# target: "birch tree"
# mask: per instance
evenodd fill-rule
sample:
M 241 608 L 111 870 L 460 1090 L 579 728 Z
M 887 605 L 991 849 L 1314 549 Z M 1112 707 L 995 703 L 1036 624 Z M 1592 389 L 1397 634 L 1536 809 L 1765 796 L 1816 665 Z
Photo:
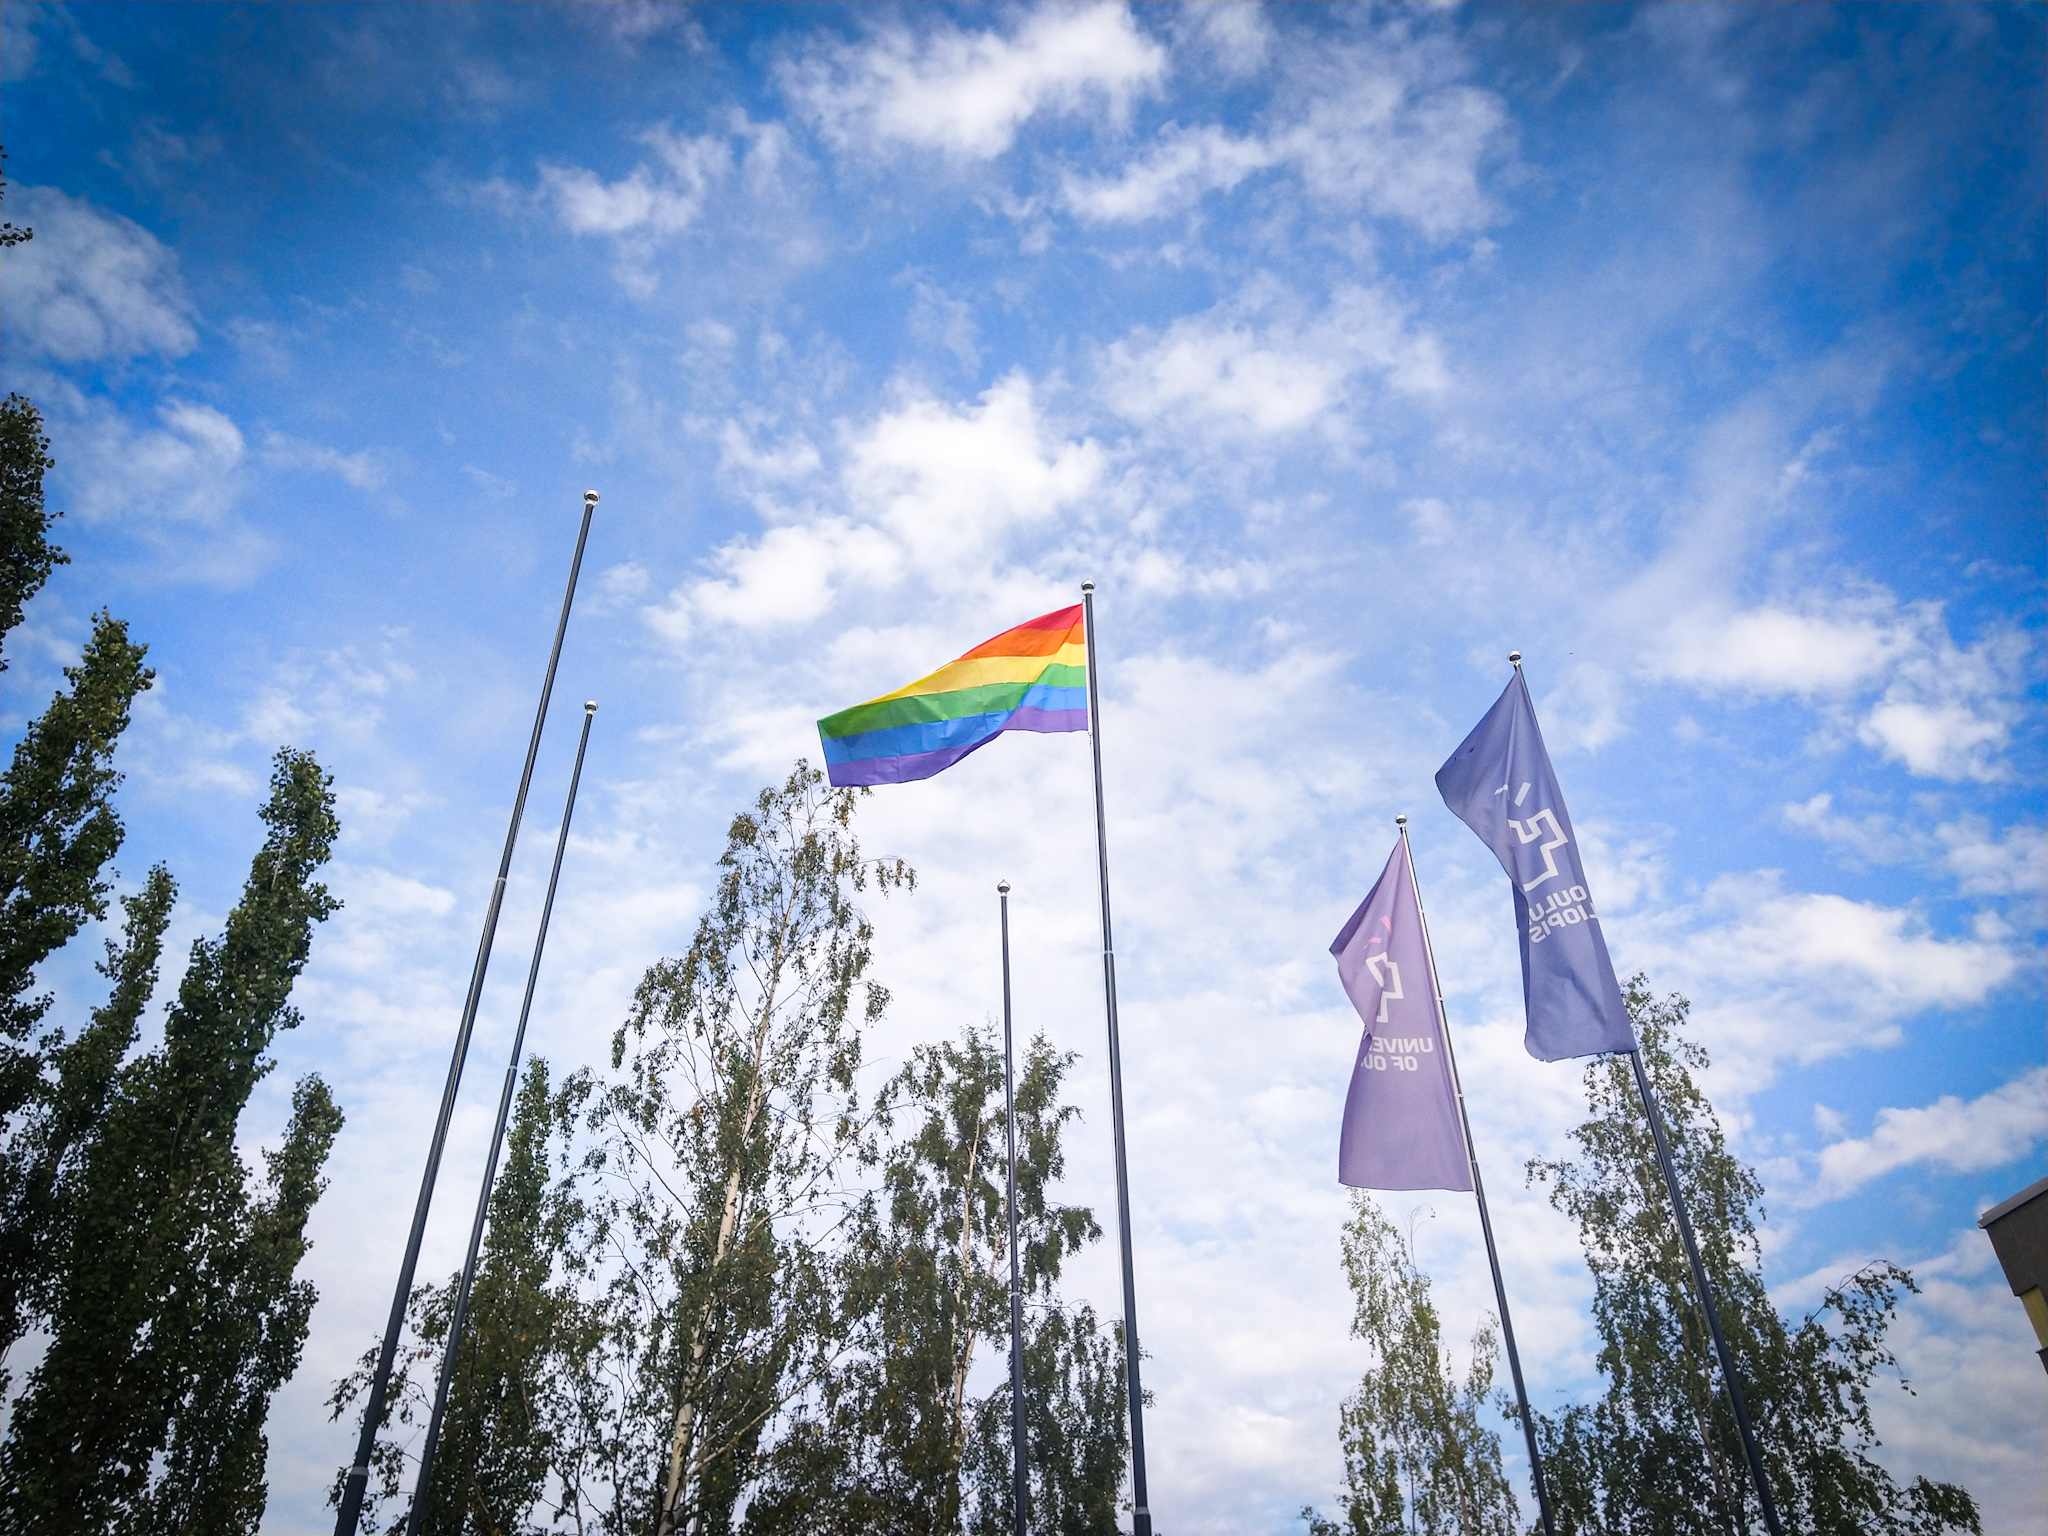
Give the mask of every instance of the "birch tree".
M 1595 1285 L 1593 1314 L 1606 1393 L 1537 1421 L 1560 1531 L 1685 1535 L 1761 1531 L 1762 1523 L 1633 1077 L 1627 1061 L 1610 1056 L 1589 1062 L 1583 1076 L 1590 1116 L 1571 1133 L 1578 1157 L 1529 1164 L 1532 1179 L 1549 1187 L 1553 1205 L 1576 1221 Z M 1765 1288 L 1759 1239 L 1765 1190 L 1753 1170 L 1736 1158 L 1697 1075 L 1709 1065 L 1706 1051 L 1684 1034 L 1688 1005 L 1682 997 L 1655 998 L 1639 974 L 1629 981 L 1625 998 L 1666 1125 L 1679 1178 L 1785 1529 L 1803 1532 L 1911 1536 L 1980 1529 L 1976 1505 L 1964 1488 L 1916 1477 L 1903 1486 L 1870 1456 L 1877 1442 L 1869 1405 L 1875 1381 L 1899 1367 L 1884 1338 L 1901 1296 L 1917 1289 L 1908 1271 L 1887 1261 L 1867 1265 L 1827 1289 L 1818 1308 L 1793 1325 L 1780 1317 Z
M 870 976 L 873 933 L 857 897 L 912 886 L 915 875 L 902 861 L 865 858 L 851 829 L 857 791 L 826 788 L 822 775 L 803 763 L 730 824 L 717 890 L 686 954 L 650 968 L 612 1045 L 612 1079 L 593 1094 L 586 1124 L 595 1138 L 584 1248 L 610 1255 L 613 1314 L 640 1335 L 629 1388 L 640 1419 L 665 1418 L 654 1527 L 657 1535 L 726 1536 L 765 1430 L 783 1405 L 827 1369 L 832 1345 L 822 1230 L 838 1221 L 833 1202 L 863 1132 L 855 1086 L 862 1027 L 881 1018 L 889 993 Z
M 1348 1489 L 1341 1522 L 1325 1521 L 1308 1508 L 1302 1512 L 1315 1536 L 1382 1536 L 1402 1532 L 1510 1536 L 1516 1531 L 1516 1503 L 1503 1469 L 1499 1435 L 1481 1419 L 1491 1387 L 1498 1349 L 1494 1318 L 1484 1316 L 1472 1341 L 1470 1365 L 1461 1383 L 1441 1342 L 1441 1328 L 1428 1277 L 1416 1270 L 1408 1242 L 1366 1193 L 1354 1192 L 1352 1219 L 1343 1230 L 1343 1257 L 1355 1305 L 1352 1335 L 1370 1347 L 1371 1361 L 1358 1391 L 1343 1405 L 1339 1422 Z

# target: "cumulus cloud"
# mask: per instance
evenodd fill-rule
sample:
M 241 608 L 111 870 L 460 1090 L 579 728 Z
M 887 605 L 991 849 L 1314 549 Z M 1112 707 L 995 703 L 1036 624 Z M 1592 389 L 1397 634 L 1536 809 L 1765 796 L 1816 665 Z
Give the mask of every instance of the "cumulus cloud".
M 1067 176 L 1061 192 L 1066 206 L 1084 222 L 1136 222 L 1178 212 L 1211 191 L 1228 191 L 1256 172 L 1283 166 L 1319 201 L 1406 222 L 1434 241 L 1482 228 L 1498 216 L 1480 181 L 1482 165 L 1505 152 L 1512 124 L 1500 96 L 1464 82 L 1465 60 L 1449 39 L 1399 25 L 1378 28 L 1372 40 L 1301 65 L 1279 94 L 1280 105 L 1263 129 L 1238 135 L 1216 125 L 1165 125 L 1153 143 L 1112 176 Z
M 855 43 L 816 48 L 787 61 L 780 74 L 784 94 L 838 152 L 860 153 L 900 146 L 928 150 L 962 161 L 987 161 L 1007 152 L 1023 124 L 1041 113 L 1068 117 L 1093 111 L 1120 121 L 1135 97 L 1153 88 L 1166 73 L 1167 53 L 1140 30 L 1123 5 L 1032 8 L 1021 13 L 1013 26 L 969 29 L 941 22 L 917 30 L 888 26 Z
M 51 413 L 52 434 L 71 512 L 85 519 L 137 516 L 165 521 L 208 524 L 220 520 L 236 497 L 246 453 L 245 437 L 232 419 L 212 406 L 172 399 L 158 406 L 156 427 L 138 426 L 103 402 L 73 398 Z
M 659 124 L 638 137 L 653 153 L 651 162 L 639 164 L 625 177 L 608 183 L 585 167 L 542 164 L 539 188 L 564 228 L 572 233 L 616 236 L 637 232 L 655 235 L 675 234 L 687 228 L 699 217 L 711 188 L 732 170 L 732 151 L 724 139 L 715 135 L 685 136 Z
M 733 539 L 711 557 L 709 572 L 680 586 L 648 614 L 658 630 L 680 640 L 702 625 L 756 629 L 806 622 L 825 613 L 847 583 L 888 589 L 919 575 L 956 594 L 984 590 L 997 579 L 998 558 L 1018 530 L 1049 523 L 1101 481 L 1104 455 L 1094 442 L 1063 440 L 1044 421 L 1028 378 L 1013 372 L 967 406 L 953 406 L 919 393 L 848 434 L 814 503 L 758 536 Z M 724 465 L 760 490 L 756 502 L 771 511 L 790 484 L 826 473 L 816 449 L 801 437 L 764 450 L 735 425 L 723 435 Z
M 146 355 L 181 357 L 197 347 L 194 310 L 186 295 L 175 254 L 139 225 L 49 187 L 20 188 L 7 206 L 11 216 L 19 209 L 36 237 L 6 254 L 5 326 L 16 354 L 63 364 L 118 362 Z
M 1844 1197 L 1887 1174 L 1916 1163 L 1933 1163 L 1960 1173 L 1998 1168 L 2021 1159 L 2048 1136 L 2048 1069 L 2036 1068 L 1969 1102 L 1951 1094 L 1921 1108 L 1880 1108 L 1870 1136 L 1838 1140 L 1821 1150 L 1817 1180 L 1797 1203 L 1811 1207 Z
M 1141 331 L 1108 347 L 1102 361 L 1103 393 L 1114 409 L 1131 420 L 1147 423 L 1169 419 L 1205 428 L 1258 436 L 1285 434 L 1311 427 L 1343 403 L 1353 380 L 1361 374 L 1375 374 L 1402 394 L 1434 394 L 1446 387 L 1447 375 L 1435 336 L 1412 325 L 1407 310 L 1380 289 L 1352 285 L 1339 289 L 1323 313 L 1306 314 L 1271 285 L 1255 286 L 1245 297 L 1175 322 L 1160 334 Z
M 2024 668 L 2033 646 L 2019 630 L 1998 630 L 1965 647 L 1954 640 L 1938 602 L 1902 603 L 1888 591 L 1875 590 L 1846 598 L 1736 610 L 1693 609 L 1672 620 L 1652 654 L 1651 671 L 1711 691 L 1796 698 L 1854 708 L 1847 725 L 1856 739 L 1917 777 L 1988 782 L 2009 776 L 2005 753 L 2023 710 Z
M 1932 799 L 1916 805 L 1915 813 L 1901 818 L 1879 812 L 1857 818 L 1834 813 L 1832 793 L 1823 792 L 1783 808 L 1785 824 L 1816 837 L 1847 854 L 1853 862 L 1877 865 L 1916 863 L 1954 876 L 1959 894 L 1975 896 L 2040 896 L 2048 893 L 2048 831 L 2038 824 L 2015 824 L 1996 832 L 1985 817 L 1971 813 L 1943 822 Z
M 1764 1086 L 1782 1063 L 1822 1061 L 1855 1050 L 1896 1045 L 1904 1021 L 1928 1011 L 1972 1007 L 1983 1003 L 2018 974 L 2022 957 L 2003 922 L 1984 912 L 1967 936 L 1939 936 L 1915 909 L 1853 900 L 1837 894 L 1785 890 L 1774 873 L 1715 879 L 1693 906 L 1674 905 L 1609 923 L 1620 966 L 1645 969 L 1660 986 L 1672 986 L 1694 998 L 1701 1037 L 1713 1044 L 1716 1071 L 1738 1094 Z

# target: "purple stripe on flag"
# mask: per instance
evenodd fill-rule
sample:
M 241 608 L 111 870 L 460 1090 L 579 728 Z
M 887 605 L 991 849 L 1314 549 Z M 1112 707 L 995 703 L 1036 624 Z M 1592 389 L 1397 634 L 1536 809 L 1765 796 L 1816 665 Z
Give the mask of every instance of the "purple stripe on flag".
M 1043 709 L 1033 706 L 1022 706 L 1014 712 L 1004 726 L 1004 730 L 1019 730 L 1043 733 L 1076 732 L 1087 731 L 1088 725 L 1086 709 Z

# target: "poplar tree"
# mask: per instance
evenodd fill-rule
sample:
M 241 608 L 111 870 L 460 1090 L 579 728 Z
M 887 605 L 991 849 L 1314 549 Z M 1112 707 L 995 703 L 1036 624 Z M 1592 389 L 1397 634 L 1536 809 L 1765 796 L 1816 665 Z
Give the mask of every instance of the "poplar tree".
M 1358 1391 L 1344 1403 L 1339 1421 L 1347 1485 L 1342 1521 L 1325 1520 L 1308 1507 L 1301 1511 L 1314 1536 L 1380 1536 L 1403 1532 L 1514 1536 L 1517 1505 L 1503 1469 L 1499 1436 L 1482 1421 L 1498 1351 L 1494 1319 L 1484 1316 L 1471 1344 L 1471 1363 L 1461 1384 L 1441 1340 L 1441 1328 L 1428 1277 L 1416 1270 L 1408 1242 L 1366 1193 L 1354 1192 L 1352 1218 L 1343 1231 L 1344 1264 L 1355 1302 L 1352 1336 L 1368 1345 L 1372 1358 Z
M 557 1123 L 546 1061 L 535 1057 L 524 1074 L 508 1136 L 505 1162 L 491 1195 L 485 1239 L 453 1375 L 443 1428 L 420 1528 L 433 1536 L 494 1536 L 526 1529 L 526 1517 L 539 1501 L 554 1461 L 559 1363 L 570 1306 L 552 1274 L 563 1234 L 551 1219 L 549 1143 Z M 432 1343 L 444 1343 L 456 1277 L 449 1282 Z
M 1575 1220 L 1595 1283 L 1594 1316 L 1607 1391 L 1598 1399 L 1537 1420 L 1559 1531 L 1686 1535 L 1761 1531 L 1762 1522 L 1630 1067 L 1618 1057 L 1590 1061 L 1583 1076 L 1591 1116 L 1571 1133 L 1579 1159 L 1530 1162 L 1531 1179 L 1549 1186 L 1553 1205 Z M 1899 1370 L 1884 1338 L 1901 1294 L 1917 1290 L 1908 1271 L 1887 1261 L 1867 1265 L 1828 1289 L 1819 1307 L 1792 1326 L 1779 1316 L 1765 1289 L 1758 1232 L 1765 1215 L 1761 1180 L 1730 1151 L 1718 1117 L 1694 1075 L 1708 1066 L 1707 1052 L 1684 1033 L 1689 1003 L 1675 995 L 1657 1000 L 1640 974 L 1629 981 L 1625 999 L 1664 1118 L 1679 1177 L 1784 1527 L 1825 1536 L 1923 1536 L 1981 1529 L 1975 1502 L 1963 1488 L 1916 1477 L 1903 1486 L 1869 1454 L 1878 1446 L 1869 1404 L 1877 1375 Z
M 111 762 L 135 698 L 153 679 L 123 623 L 101 612 L 77 665 L 64 669 L 67 686 L 27 728 L 0 780 L 0 1124 L 6 1128 L 0 1147 L 0 1356 L 20 1338 L 28 1323 L 28 1294 L 43 1271 L 57 1223 L 49 1203 L 55 1166 L 90 1121 L 97 1092 L 91 1080 L 65 1085 L 66 1072 L 97 1072 L 106 1039 L 121 1038 L 109 1062 L 117 1061 L 133 1033 L 119 1029 L 120 999 L 134 989 L 117 979 L 114 1016 L 94 1022 L 95 1046 L 64 1049 L 62 1033 L 43 1027 L 52 997 L 34 992 L 36 969 L 88 923 L 107 916 L 111 861 L 124 836 L 111 800 L 120 779 Z M 40 415 L 28 399 L 13 394 L 0 404 L 0 671 L 5 671 L 5 639 L 19 625 L 26 604 L 67 556 L 52 543 L 42 480 L 52 465 Z M 115 965 L 152 981 L 161 922 L 151 938 L 147 914 L 169 903 L 167 888 L 129 913 L 134 962 Z
M 331 782 L 308 753 L 278 753 L 263 817 L 269 832 L 221 938 L 196 941 L 160 1045 L 118 1068 L 96 1127 L 60 1172 L 55 1199 L 68 1211 L 61 1247 L 46 1258 L 48 1350 L 16 1403 L 0 1458 L 0 1531 L 48 1536 L 132 1528 L 254 1532 L 264 1505 L 265 1418 L 271 1396 L 296 1368 L 315 1296 L 294 1274 L 307 1246 L 303 1231 L 341 1115 L 317 1076 L 297 1085 L 289 1126 L 258 1182 L 234 1148 L 239 1118 L 255 1085 L 274 1065 L 265 1053 L 277 1032 L 300 1022 L 288 995 L 309 954 L 312 928 L 337 906 L 315 876 L 336 836 Z M 146 939 L 158 899 L 168 909 L 168 881 L 152 881 L 130 913 L 129 968 L 104 1016 L 100 1067 L 122 1029 L 123 981 L 146 996 Z

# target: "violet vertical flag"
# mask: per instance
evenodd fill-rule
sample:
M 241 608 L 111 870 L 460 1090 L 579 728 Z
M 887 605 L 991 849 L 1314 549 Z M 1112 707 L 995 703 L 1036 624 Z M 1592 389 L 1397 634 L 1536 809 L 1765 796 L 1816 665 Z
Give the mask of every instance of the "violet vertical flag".
M 1379 880 L 1331 945 L 1342 984 L 1366 1024 L 1345 1106 L 1339 1153 L 1339 1179 L 1348 1186 L 1388 1190 L 1427 1189 L 1469 1191 L 1473 1188 L 1442 1031 L 1440 1010 L 1425 945 L 1420 912 L 1404 848 L 1398 842 Z
M 1525 1049 L 1545 1061 L 1637 1048 L 1589 891 L 1570 820 L 1542 739 L 1520 667 L 1499 699 L 1435 776 L 1446 805 L 1493 850 L 1510 878 L 1520 936 L 1526 1012 Z

